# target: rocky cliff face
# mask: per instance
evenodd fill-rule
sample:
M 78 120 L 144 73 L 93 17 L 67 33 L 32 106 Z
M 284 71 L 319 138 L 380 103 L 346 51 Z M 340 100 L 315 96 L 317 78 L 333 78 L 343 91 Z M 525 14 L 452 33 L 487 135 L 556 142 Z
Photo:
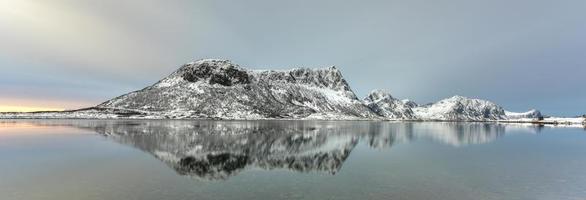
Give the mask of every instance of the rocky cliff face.
M 414 108 L 420 106 L 417 103 L 411 100 L 407 99 L 403 99 L 402 101 L 401 99 L 402 103 L 411 108 Z
M 143 89 L 113 99 L 97 106 L 98 108 L 121 109 L 143 112 L 166 118 L 208 118 L 231 119 L 302 118 L 335 119 L 369 119 L 379 117 L 360 102 L 338 70 L 334 67 L 319 69 L 297 69 L 282 71 L 256 71 L 244 69 L 226 60 L 208 60 L 198 61 L 184 65 L 180 69 L 153 85 Z
M 411 109 L 411 104 L 406 104 L 402 101 L 394 98 L 391 96 L 390 92 L 383 90 L 374 90 L 363 100 L 364 104 L 368 107 L 373 111 L 386 119 L 397 120 L 409 120 L 416 119 L 415 115 Z

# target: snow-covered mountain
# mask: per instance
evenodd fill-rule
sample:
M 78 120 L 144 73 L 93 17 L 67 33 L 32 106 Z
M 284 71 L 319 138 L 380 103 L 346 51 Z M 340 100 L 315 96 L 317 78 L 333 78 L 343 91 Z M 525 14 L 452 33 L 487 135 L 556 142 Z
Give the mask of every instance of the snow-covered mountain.
M 374 90 L 363 100 L 364 104 L 370 108 L 373 111 L 386 119 L 399 120 L 408 120 L 417 119 L 411 108 L 412 104 L 410 102 L 406 102 L 393 98 L 389 92 L 385 90 Z
M 115 98 L 93 107 L 76 110 L 59 112 L 13 113 L 0 113 L 0 118 L 61 118 L 108 119 L 112 118 L 183 119 L 203 118 L 208 119 L 318 119 L 341 120 L 374 120 L 378 119 L 393 120 L 452 121 L 492 121 L 529 122 L 534 123 L 543 115 L 537 110 L 520 113 L 506 111 L 500 106 L 490 101 L 459 96 L 448 98 L 432 104 L 420 105 L 408 99 L 402 100 L 393 97 L 388 91 L 374 90 L 361 101 L 356 96 L 339 70 L 334 67 L 316 69 L 300 68 L 288 70 L 251 70 L 243 68 L 227 60 L 203 59 L 183 65 L 173 73 L 150 86 Z M 564 119 L 563 122 L 574 123 L 574 118 L 570 121 Z
M 515 112 L 505 111 L 506 118 L 509 119 L 521 119 L 525 118 L 538 119 L 538 118 L 543 117 L 540 111 L 535 109 L 533 109 L 526 112 Z
M 386 119 L 397 120 L 422 120 L 426 121 L 430 120 L 443 121 L 478 121 L 501 120 L 508 119 L 503 108 L 492 102 L 479 99 L 473 99 L 460 96 L 456 96 L 439 101 L 440 102 L 420 106 L 415 102 L 408 100 L 399 100 L 393 97 L 388 91 L 380 90 L 374 90 L 362 101 L 375 112 Z
M 405 99 L 401 100 L 402 102 L 402 103 L 411 108 L 418 107 L 419 105 L 415 102 L 409 99 Z
M 453 96 L 453 97 L 442 100 L 436 103 L 413 108 L 413 111 L 418 118 L 424 120 L 435 120 L 458 121 L 477 121 L 498 120 L 502 120 L 506 119 L 505 110 L 500 106 L 487 100 L 475 99 L 459 96 Z
M 130 110 L 168 118 L 204 118 L 239 119 L 296 118 L 339 119 L 370 119 L 379 117 L 362 103 L 353 92 L 339 70 L 334 67 L 315 69 L 302 68 L 282 71 L 262 70 L 250 70 L 242 68 L 226 60 L 205 59 L 186 64 L 172 74 L 153 85 L 140 90 L 123 95 L 98 105 L 97 108 Z

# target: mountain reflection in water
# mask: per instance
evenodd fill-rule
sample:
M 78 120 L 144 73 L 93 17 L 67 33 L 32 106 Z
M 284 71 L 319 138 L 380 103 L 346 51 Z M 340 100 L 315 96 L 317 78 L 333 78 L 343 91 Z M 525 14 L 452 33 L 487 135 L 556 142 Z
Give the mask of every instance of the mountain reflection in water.
M 321 121 L 166 121 L 162 120 L 114 121 L 105 120 L 101 121 L 75 120 L 71 121 L 61 121 L 41 122 L 45 125 L 63 125 L 92 130 L 116 142 L 134 147 L 151 154 L 171 167 L 179 174 L 205 180 L 223 180 L 235 175 L 241 171 L 252 168 L 270 169 L 287 169 L 299 172 L 319 171 L 334 174 L 340 170 L 344 162 L 359 142 L 364 142 L 373 148 L 390 148 L 395 144 L 420 139 L 428 139 L 444 144 L 455 146 L 488 143 L 504 135 L 505 130 L 520 129 L 536 133 L 541 128 L 530 126 L 519 126 L 489 123 L 407 122 Z

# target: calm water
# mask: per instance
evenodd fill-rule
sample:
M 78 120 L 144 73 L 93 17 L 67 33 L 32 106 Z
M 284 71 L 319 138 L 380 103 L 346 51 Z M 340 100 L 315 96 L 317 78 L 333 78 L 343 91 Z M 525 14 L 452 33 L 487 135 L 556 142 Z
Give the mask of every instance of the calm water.
M 586 199 L 586 130 L 579 128 L 544 128 L 528 126 L 473 123 L 403 123 L 381 122 L 264 121 L 118 121 L 57 120 L 30 120 L 26 121 L 0 121 L 0 200 L 69 199 L 336 199 L 553 199 Z

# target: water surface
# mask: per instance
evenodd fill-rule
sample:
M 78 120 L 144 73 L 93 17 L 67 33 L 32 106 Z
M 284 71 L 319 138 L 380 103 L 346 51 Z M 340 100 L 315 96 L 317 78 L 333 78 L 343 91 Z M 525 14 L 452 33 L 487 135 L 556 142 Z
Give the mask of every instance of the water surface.
M 190 121 L 140 120 L 132 121 L 98 120 L 0 120 L 0 199 L 20 199 L 24 200 L 47 199 L 271 199 L 552 199 L 586 199 L 586 130 L 579 128 L 553 128 L 533 126 L 474 123 L 434 123 L 327 121 Z

